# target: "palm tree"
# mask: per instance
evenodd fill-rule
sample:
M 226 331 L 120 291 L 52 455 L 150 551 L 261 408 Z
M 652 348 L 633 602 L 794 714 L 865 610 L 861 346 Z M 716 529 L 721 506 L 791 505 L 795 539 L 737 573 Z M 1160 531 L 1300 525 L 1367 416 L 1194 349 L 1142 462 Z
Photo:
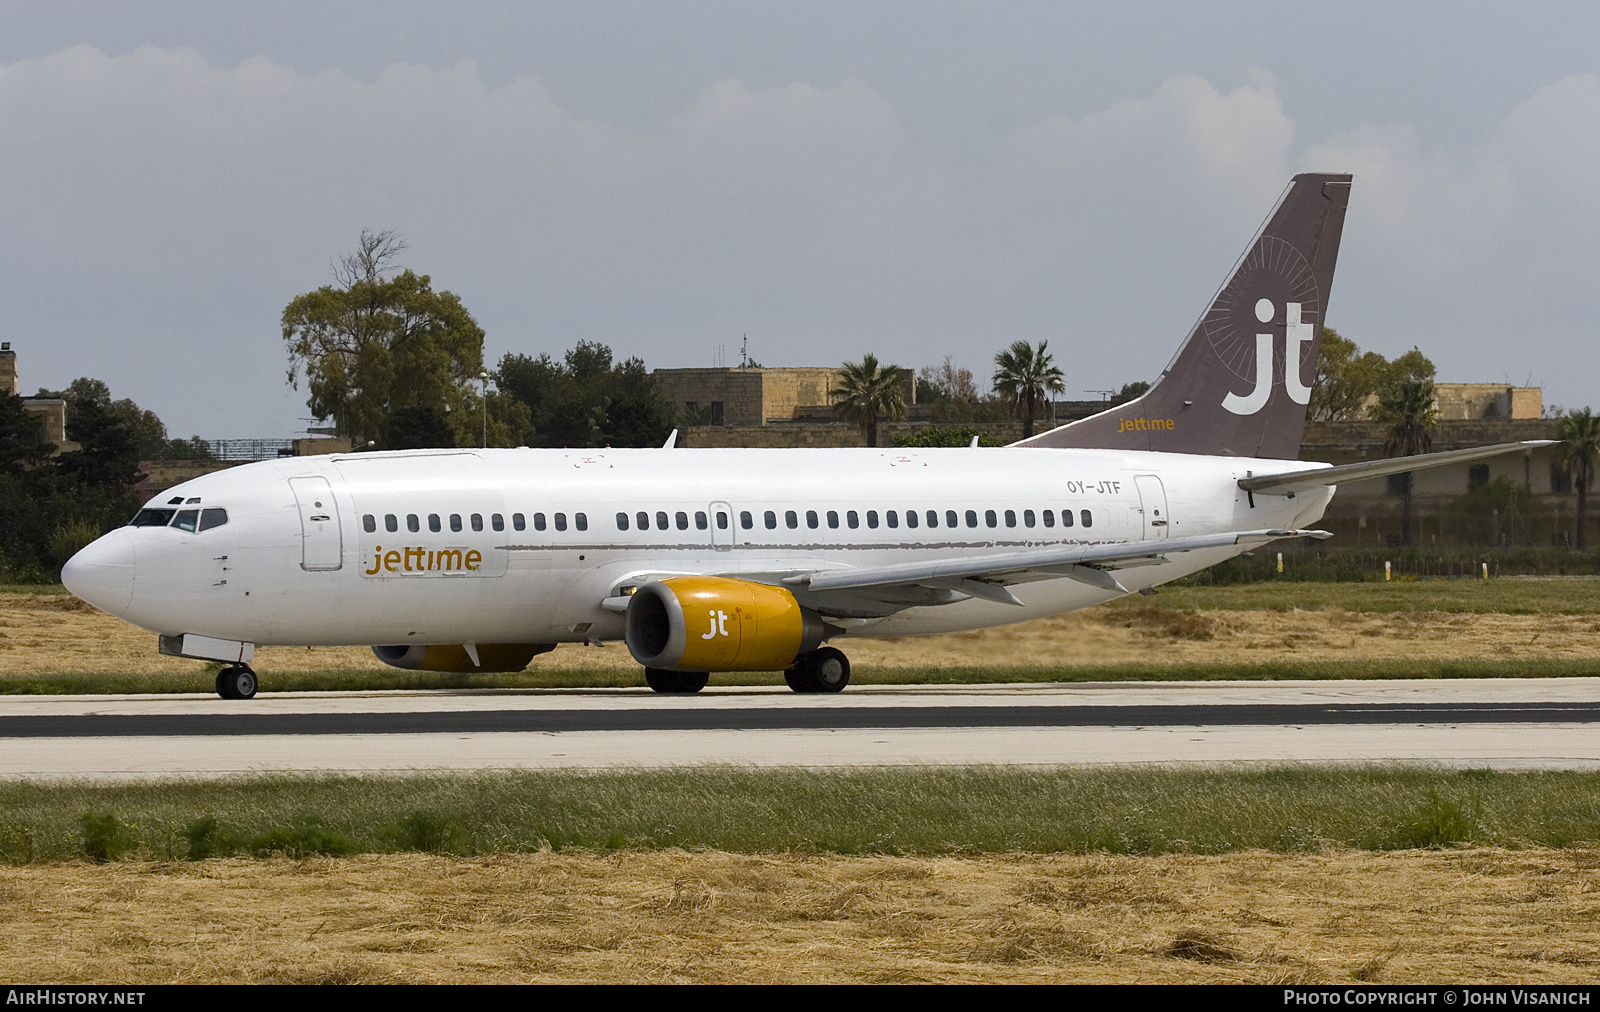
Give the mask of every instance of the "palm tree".
M 1585 409 L 1567 412 L 1558 423 L 1556 435 L 1560 442 L 1556 449 L 1556 461 L 1572 475 L 1578 496 L 1577 513 L 1577 548 L 1584 551 L 1587 547 L 1586 528 L 1586 507 L 1587 489 L 1594 476 L 1596 455 L 1600 453 L 1600 417 Z
M 1064 393 L 1063 371 L 1053 365 L 1053 356 L 1046 351 L 1048 341 L 1041 341 L 1036 349 L 1024 341 L 1017 341 L 994 358 L 997 368 L 993 380 L 994 388 L 1012 405 L 1013 413 L 1021 413 L 1023 420 L 1023 439 L 1033 436 L 1033 422 L 1047 393 Z
M 864 433 L 868 447 L 877 447 L 877 420 L 882 415 L 898 419 L 906 416 L 905 389 L 907 369 L 892 365 L 880 366 L 875 356 L 869 353 L 858 363 L 845 362 L 840 368 L 839 384 L 829 392 L 834 401 L 834 412 L 840 419 L 858 425 Z
M 1385 441 L 1385 453 L 1389 456 L 1409 456 L 1430 452 L 1432 447 L 1432 433 L 1437 427 L 1438 416 L 1434 382 L 1429 379 L 1412 379 L 1391 383 L 1380 393 L 1378 403 L 1371 409 L 1374 419 L 1389 425 Z M 1412 473 L 1406 472 L 1398 476 L 1402 485 L 1403 510 L 1401 539 L 1403 544 L 1411 544 Z

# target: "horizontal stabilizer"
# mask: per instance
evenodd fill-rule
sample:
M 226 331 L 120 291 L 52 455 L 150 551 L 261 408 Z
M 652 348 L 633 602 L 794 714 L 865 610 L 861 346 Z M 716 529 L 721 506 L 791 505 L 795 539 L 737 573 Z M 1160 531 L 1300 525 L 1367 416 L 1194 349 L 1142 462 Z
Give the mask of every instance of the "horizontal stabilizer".
M 1280 494 L 1312 490 L 1317 488 L 1465 462 L 1552 445 L 1553 440 L 1527 440 L 1480 447 L 1296 471 L 1278 474 L 1248 477 L 1237 481 L 1240 488 L 1251 493 Z

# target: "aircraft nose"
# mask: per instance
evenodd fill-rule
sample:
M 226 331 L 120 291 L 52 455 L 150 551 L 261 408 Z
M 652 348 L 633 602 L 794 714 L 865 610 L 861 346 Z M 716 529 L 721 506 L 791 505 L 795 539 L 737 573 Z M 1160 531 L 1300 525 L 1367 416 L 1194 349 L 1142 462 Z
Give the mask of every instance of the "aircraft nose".
M 118 529 L 101 537 L 75 554 L 63 567 L 61 577 L 63 583 L 72 594 L 103 611 L 119 615 L 126 611 L 131 603 L 134 586 L 136 553 L 134 541 L 124 529 Z

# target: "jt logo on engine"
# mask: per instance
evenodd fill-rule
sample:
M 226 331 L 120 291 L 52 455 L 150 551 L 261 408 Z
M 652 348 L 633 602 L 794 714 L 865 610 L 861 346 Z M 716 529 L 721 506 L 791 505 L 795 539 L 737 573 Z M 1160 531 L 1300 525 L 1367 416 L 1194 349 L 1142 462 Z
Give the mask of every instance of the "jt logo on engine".
M 707 640 L 720 636 L 727 637 L 728 633 L 726 629 L 727 614 L 719 610 L 710 610 L 708 614 L 710 625 L 710 630 L 700 638 Z
M 1286 304 L 1284 375 L 1285 389 L 1291 400 L 1302 405 L 1309 402 L 1310 389 L 1302 382 L 1300 374 L 1300 345 L 1313 340 L 1314 326 L 1310 321 L 1302 321 L 1302 303 L 1290 302 Z M 1228 391 L 1222 402 L 1225 409 L 1237 415 L 1250 415 L 1258 412 L 1267 404 L 1271 391 L 1273 371 L 1273 334 L 1259 332 L 1256 337 L 1256 372 L 1254 388 L 1244 397 Z M 1261 298 L 1255 305 L 1256 319 L 1265 325 L 1274 321 L 1275 307 L 1270 299 Z

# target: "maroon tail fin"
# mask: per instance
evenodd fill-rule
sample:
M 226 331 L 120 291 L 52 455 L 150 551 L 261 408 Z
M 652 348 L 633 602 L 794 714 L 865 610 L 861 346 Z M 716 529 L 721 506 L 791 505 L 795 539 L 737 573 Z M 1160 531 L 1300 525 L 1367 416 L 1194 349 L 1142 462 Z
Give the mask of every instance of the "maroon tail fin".
M 1289 459 L 1298 457 L 1352 177 L 1346 174 L 1296 174 L 1262 229 L 1162 375 L 1143 396 L 1107 411 L 1051 430 L 1012 445 L 1057 448 L 1114 448 Z

